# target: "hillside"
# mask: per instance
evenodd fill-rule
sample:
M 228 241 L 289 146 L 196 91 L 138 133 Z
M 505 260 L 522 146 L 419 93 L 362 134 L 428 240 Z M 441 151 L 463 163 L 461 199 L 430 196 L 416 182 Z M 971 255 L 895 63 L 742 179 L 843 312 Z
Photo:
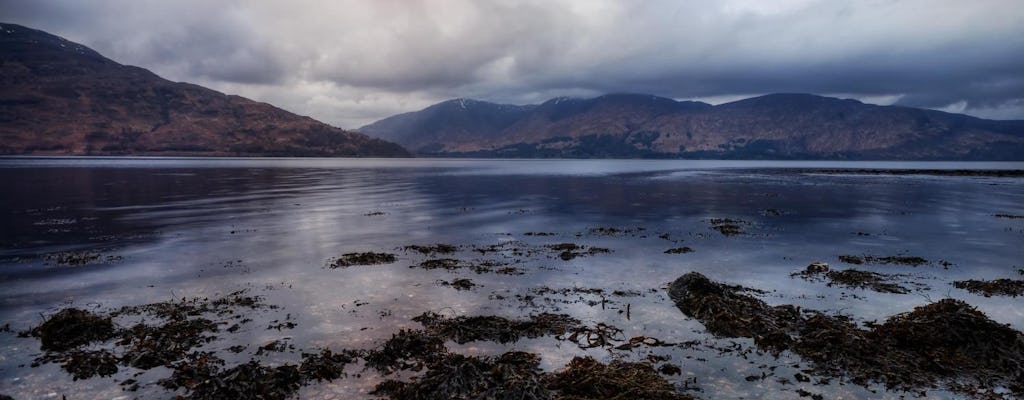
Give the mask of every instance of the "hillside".
M 327 125 L 307 117 L 297 115 L 264 103 L 222 93 L 192 84 L 171 82 L 141 68 L 119 64 L 84 46 L 44 32 L 4 22 L 0 27 L 0 154 L 111 155 L 349 156 L 360 157 L 401 157 L 410 155 L 399 145 Z
M 557 98 L 536 106 L 514 106 L 472 101 L 473 107 L 463 108 L 433 106 L 421 111 L 388 118 L 360 128 L 361 132 L 398 142 L 419 154 L 443 156 L 520 157 L 568 157 L 575 158 L 608 157 L 653 158 L 950 160 L 1024 160 L 1024 121 L 995 121 L 931 110 L 894 106 L 879 106 L 848 100 L 805 94 L 772 94 L 714 106 L 703 103 L 636 94 L 612 94 L 591 99 Z M 467 126 L 464 122 L 481 119 L 476 110 L 517 109 L 515 121 L 502 120 L 501 124 Z M 431 124 L 419 124 L 428 114 Z M 401 130 L 393 129 L 401 120 Z M 452 136 L 446 132 L 463 132 Z

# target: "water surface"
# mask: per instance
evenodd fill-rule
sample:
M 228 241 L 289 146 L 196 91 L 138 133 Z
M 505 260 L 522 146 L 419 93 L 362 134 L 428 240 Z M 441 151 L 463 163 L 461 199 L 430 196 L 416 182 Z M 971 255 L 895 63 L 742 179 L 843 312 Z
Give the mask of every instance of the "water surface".
M 965 300 L 997 321 L 1024 330 L 1024 313 L 1019 299 L 977 296 L 950 286 L 955 279 L 1020 278 L 1024 220 L 996 218 L 995 214 L 1024 215 L 1024 179 L 921 175 L 815 174 L 809 168 L 1024 169 L 1023 163 L 955 163 L 573 160 L 14 158 L 0 161 L 0 323 L 21 330 L 40 323 L 42 317 L 66 306 L 101 309 L 193 296 L 220 296 L 243 288 L 281 307 L 299 327 L 280 331 L 253 325 L 208 345 L 212 351 L 241 343 L 255 347 L 282 337 L 299 347 L 372 348 L 401 328 L 420 327 L 409 319 L 427 310 L 449 315 L 523 316 L 546 311 L 568 313 L 589 324 L 603 322 L 622 328 L 626 337 L 645 335 L 668 341 L 706 340 L 726 346 L 747 340 L 710 338 L 699 323 L 685 317 L 666 297 L 664 285 L 686 272 L 698 271 L 715 280 L 767 290 L 761 298 L 772 304 L 790 304 L 853 316 L 858 322 L 877 320 L 947 296 Z M 558 369 L 575 355 L 641 360 L 651 353 L 670 356 L 687 373 L 669 379 L 680 385 L 694 375 L 702 398 L 796 398 L 799 386 L 768 380 L 748 384 L 743 377 L 762 372 L 761 364 L 783 365 L 774 374 L 792 376 L 799 358 L 743 357 L 706 348 L 660 348 L 627 353 L 577 347 L 550 337 L 503 345 L 479 343 L 449 346 L 463 353 L 490 354 L 514 349 L 541 353 L 545 369 Z M 128 375 L 74 382 L 55 365 L 29 368 L 39 342 L 0 332 L 0 392 L 24 399 L 48 396 L 174 398 L 153 384 L 125 395 L 116 384 Z M 548 253 L 515 259 L 522 276 L 409 268 L 427 257 L 400 247 L 444 242 L 468 247 L 510 243 L 527 247 L 566 242 L 608 248 L 613 252 L 565 261 Z M 883 294 L 790 278 L 789 274 L 817 260 L 847 268 L 836 257 L 843 254 L 910 255 L 932 260 L 930 266 L 857 266 L 865 270 L 903 274 L 921 286 L 909 294 Z M 643 294 L 594 304 L 600 297 L 574 294 L 531 302 L 516 297 L 538 287 L 619 290 Z M 365 396 L 377 380 L 370 374 L 302 389 L 305 396 Z M 400 261 L 389 265 L 340 269 L 325 268 L 333 256 L 362 250 L 397 253 Z M 846 398 L 898 397 L 901 393 L 873 393 L 857 386 L 835 384 L 811 390 Z M 710 218 L 743 219 L 745 235 L 727 237 L 710 228 Z M 52 256 L 68 251 L 101 254 L 99 261 L 77 266 L 58 265 Z M 438 282 L 468 277 L 480 286 L 461 292 Z M 465 247 L 456 257 L 468 260 L 488 258 Z M 269 361 L 294 361 L 294 354 L 262 356 Z M 664 254 L 666 248 L 693 247 L 690 254 Z M 592 231 L 600 227 L 622 229 L 613 235 Z

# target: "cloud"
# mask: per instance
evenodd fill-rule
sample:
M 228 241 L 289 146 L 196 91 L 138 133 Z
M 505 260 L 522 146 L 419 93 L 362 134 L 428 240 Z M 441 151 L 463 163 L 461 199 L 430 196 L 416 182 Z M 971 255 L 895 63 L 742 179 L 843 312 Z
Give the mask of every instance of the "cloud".
M 266 0 L 183 1 L 130 0 L 37 0 L 25 3 L 0 0 L 0 19 L 45 30 L 81 42 L 122 63 L 143 66 L 173 80 L 194 82 L 272 103 L 295 112 L 351 128 L 397 112 L 411 111 L 451 97 L 474 97 L 492 101 L 529 103 L 560 95 L 594 95 L 607 92 L 642 92 L 677 98 L 721 98 L 777 92 L 843 93 L 862 99 L 896 99 L 897 104 L 958 110 L 987 117 L 1024 118 L 1024 50 L 1024 9 L 1014 0 L 927 0 L 838 2 L 827 0 L 755 1 L 751 0 L 699 1 L 539 0 L 507 1 L 442 0 L 314 1 L 277 2 Z

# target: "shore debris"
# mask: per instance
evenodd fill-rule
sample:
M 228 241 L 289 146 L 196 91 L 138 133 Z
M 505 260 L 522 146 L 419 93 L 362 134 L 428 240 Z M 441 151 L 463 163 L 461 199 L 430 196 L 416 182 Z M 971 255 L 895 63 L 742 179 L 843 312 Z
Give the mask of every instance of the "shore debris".
M 347 253 L 340 256 L 329 261 L 328 267 L 333 269 L 359 265 L 373 265 L 393 263 L 398 261 L 394 254 L 387 253 L 367 252 L 361 253 Z

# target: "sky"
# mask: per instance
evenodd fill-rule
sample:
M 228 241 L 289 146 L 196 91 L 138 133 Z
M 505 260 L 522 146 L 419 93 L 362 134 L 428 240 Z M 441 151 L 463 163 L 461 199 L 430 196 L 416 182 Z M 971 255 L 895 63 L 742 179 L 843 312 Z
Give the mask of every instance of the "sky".
M 717 1 L 599 0 L 362 0 L 307 1 L 225 0 L 0 0 L 0 20 L 50 32 L 83 44 L 120 63 L 145 67 L 170 80 L 188 82 L 266 102 L 349 130 L 394 114 L 418 110 L 449 98 L 470 98 L 512 104 L 538 103 L 556 96 L 588 97 L 617 92 L 646 93 L 683 100 L 702 100 L 715 104 L 769 93 L 798 92 L 857 99 L 870 103 L 925 107 L 995 119 L 1024 119 L 1024 4 L 1019 0 L 721 0 Z

